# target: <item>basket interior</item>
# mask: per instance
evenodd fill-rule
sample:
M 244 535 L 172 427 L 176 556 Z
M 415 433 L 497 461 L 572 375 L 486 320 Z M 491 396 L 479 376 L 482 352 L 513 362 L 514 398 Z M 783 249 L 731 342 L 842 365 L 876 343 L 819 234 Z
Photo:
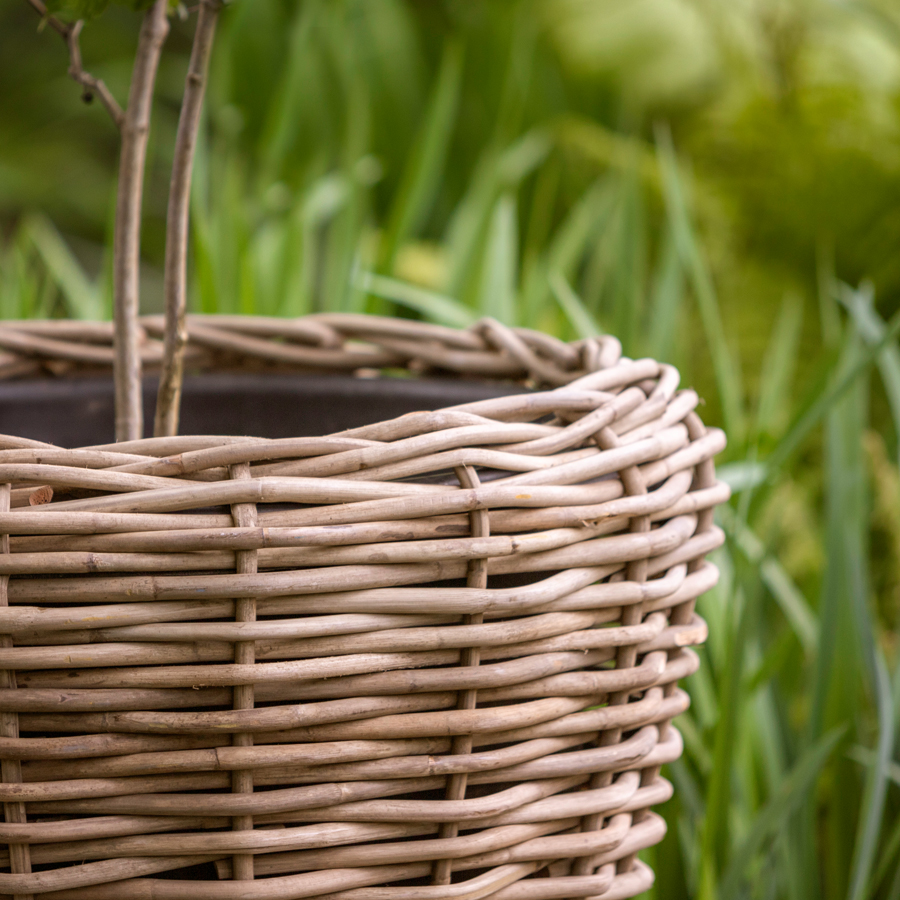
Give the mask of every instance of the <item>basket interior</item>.
M 243 374 L 211 373 L 186 377 L 181 416 L 181 434 L 246 435 L 267 438 L 301 437 L 327 434 L 390 419 L 414 411 L 434 409 L 526 391 L 520 384 L 446 378 L 361 378 L 348 375 Z M 40 379 L 0 383 L 0 432 L 71 448 L 85 446 L 109 440 L 114 431 L 113 385 L 110 377 L 86 377 L 71 379 Z M 157 379 L 147 378 L 143 389 L 145 437 L 151 436 Z

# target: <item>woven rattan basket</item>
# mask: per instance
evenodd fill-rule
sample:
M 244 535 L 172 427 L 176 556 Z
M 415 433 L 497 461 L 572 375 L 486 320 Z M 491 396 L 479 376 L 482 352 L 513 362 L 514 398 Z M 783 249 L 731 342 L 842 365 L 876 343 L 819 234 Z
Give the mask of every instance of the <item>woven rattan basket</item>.
M 382 900 L 627 898 L 647 890 L 654 876 L 635 854 L 661 840 L 666 827 L 651 808 L 672 794 L 659 766 L 678 758 L 682 741 L 670 721 L 688 705 L 676 681 L 694 671 L 706 627 L 693 611 L 696 597 L 716 582 L 717 569 L 703 557 L 723 540 L 711 512 L 729 493 L 714 477 L 712 457 L 725 446 L 722 431 L 704 428 L 675 369 L 651 360 L 626 360 L 612 337 L 570 344 L 486 320 L 466 332 L 389 319 L 326 315 L 291 322 L 221 317 L 189 320 L 191 366 L 196 370 L 395 372 L 493 381 L 503 396 L 418 412 L 324 436 L 281 439 L 187 436 L 65 450 L 21 437 L 0 437 L 0 746 L 5 814 L 1 896 L 94 900 Z M 0 375 L 6 378 L 91 374 L 111 363 L 110 328 L 100 323 L 0 323 Z M 160 321 L 145 318 L 145 364 L 159 360 Z

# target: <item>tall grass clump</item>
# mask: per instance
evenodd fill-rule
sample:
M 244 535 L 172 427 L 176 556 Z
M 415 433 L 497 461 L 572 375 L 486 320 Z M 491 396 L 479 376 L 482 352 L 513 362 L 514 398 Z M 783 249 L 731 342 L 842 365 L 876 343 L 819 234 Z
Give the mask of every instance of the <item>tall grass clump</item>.
M 742 4 L 528 0 L 498 4 L 415 4 L 389 0 L 237 0 L 223 13 L 193 180 L 190 300 L 195 310 L 295 316 L 322 310 L 371 311 L 465 326 L 486 316 L 572 338 L 604 331 L 620 336 L 627 354 L 671 360 L 706 399 L 705 421 L 725 427 L 730 442 L 719 468 L 735 494 L 718 519 L 730 538 L 715 558 L 723 579 L 698 607 L 711 628 L 700 671 L 687 682 L 693 708 L 679 720 L 686 752 L 668 771 L 677 792 L 665 809 L 668 837 L 647 856 L 657 873 L 654 900 L 900 900 L 900 439 L 900 265 L 900 20 L 889 4 L 805 2 Z M 12 173 L 29 171 L 18 150 L 0 168 L 0 316 L 109 316 L 108 205 L 65 181 L 58 196 L 11 186 Z M 170 165 L 161 148 L 171 144 L 187 43 L 176 24 L 161 71 L 145 215 L 146 309 L 155 309 L 164 209 L 157 199 Z M 110 155 L 103 142 L 79 143 L 89 110 L 61 137 L 85 179 Z M 96 67 L 114 91 L 122 86 L 117 40 L 130 21 L 119 13 L 102 26 L 110 48 Z M 0 91 L 0 103 L 24 124 L 32 114 Z M 102 53 L 85 30 L 85 52 Z

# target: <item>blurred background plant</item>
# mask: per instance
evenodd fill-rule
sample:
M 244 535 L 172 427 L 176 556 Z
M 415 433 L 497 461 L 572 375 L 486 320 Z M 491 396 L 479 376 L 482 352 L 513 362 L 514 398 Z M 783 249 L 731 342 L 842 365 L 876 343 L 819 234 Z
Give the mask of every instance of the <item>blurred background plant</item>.
M 619 335 L 629 356 L 652 355 L 674 362 L 707 400 L 705 419 L 726 428 L 731 441 L 720 470 L 736 492 L 720 521 L 732 540 L 717 557 L 723 580 L 700 604 L 711 630 L 701 669 L 688 683 L 694 706 L 680 721 L 686 755 L 669 769 L 678 791 L 665 810 L 669 835 L 648 857 L 658 875 L 654 898 L 900 899 L 900 471 L 900 317 L 900 11 L 887 0 L 406 0 L 242 0 L 223 13 L 192 197 L 191 300 L 194 310 L 295 315 L 317 310 L 357 310 L 423 317 L 462 327 L 484 315 L 573 338 L 602 330 Z M 4 0 L 0 19 L 0 317 L 108 316 L 116 134 L 101 110 L 81 104 L 59 41 L 37 33 L 37 19 L 24 2 Z M 175 18 L 160 74 L 145 197 L 143 304 L 147 312 L 160 309 L 165 206 L 177 110 L 192 26 Z M 86 65 L 123 98 L 138 28 L 135 14 L 115 7 L 86 27 L 81 41 Z

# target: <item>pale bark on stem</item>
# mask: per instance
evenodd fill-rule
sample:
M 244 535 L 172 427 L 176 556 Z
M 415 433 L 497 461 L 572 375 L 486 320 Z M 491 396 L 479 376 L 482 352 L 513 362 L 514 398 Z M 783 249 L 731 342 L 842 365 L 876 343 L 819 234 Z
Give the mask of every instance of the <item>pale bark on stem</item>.
M 168 204 L 164 280 L 165 310 L 166 323 L 163 361 L 156 407 L 154 430 L 156 437 L 177 435 L 183 381 L 184 353 L 187 341 L 186 318 L 186 278 L 189 229 L 189 210 L 192 171 L 210 57 L 218 14 L 222 6 L 222 0 L 201 0 L 176 139 Z
M 154 84 L 163 44 L 168 33 L 167 0 L 157 0 L 145 15 L 140 32 L 127 107 L 124 112 L 103 82 L 84 70 L 81 58 L 79 39 L 83 23 L 79 20 L 71 25 L 51 15 L 42 0 L 27 0 L 34 10 L 66 41 L 70 56 L 69 75 L 84 88 L 85 100 L 97 95 L 121 133 L 120 165 L 117 193 L 113 275 L 115 334 L 115 356 L 113 369 L 115 388 L 116 440 L 130 440 L 142 437 L 143 423 L 141 388 L 140 331 L 137 321 L 139 306 L 140 229 L 144 171 Z
M 162 47 L 168 32 L 167 0 L 157 0 L 145 15 L 140 32 L 128 101 L 123 120 L 114 241 L 113 291 L 114 295 L 115 343 L 114 377 L 115 387 L 116 441 L 133 440 L 142 437 L 143 425 L 141 390 L 140 332 L 137 319 L 139 306 L 140 228 L 144 171 L 154 84 Z

